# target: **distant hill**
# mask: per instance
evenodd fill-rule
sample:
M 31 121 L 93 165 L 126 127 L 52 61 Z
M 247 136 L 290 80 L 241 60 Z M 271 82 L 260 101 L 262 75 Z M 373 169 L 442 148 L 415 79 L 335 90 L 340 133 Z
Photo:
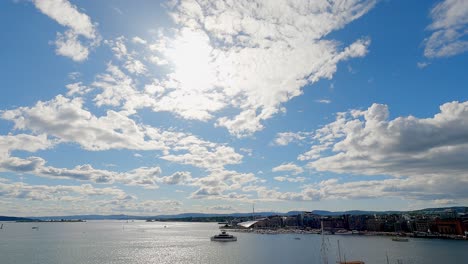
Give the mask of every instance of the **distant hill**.
M 0 221 L 19 221 L 24 222 L 22 221 L 27 222 L 34 221 L 33 219 L 29 218 L 20 217 L 4 216 L 0 216 Z
M 30 217 L 31 219 L 44 220 L 62 220 L 60 219 L 69 220 L 79 220 L 77 219 L 85 220 L 135 220 L 158 219 L 162 219 L 195 218 L 218 217 L 248 217 L 252 216 L 252 213 L 244 213 L 222 214 L 217 214 L 195 213 L 181 213 L 183 214 L 169 215 L 141 216 L 125 215 L 122 214 L 118 215 L 81 215 L 59 216 L 50 216 Z M 283 213 L 269 212 L 260 212 L 255 214 L 256 217 L 264 217 L 272 215 L 276 215 L 280 214 L 283 215 Z
M 0 221 L 20 221 L 43 220 L 79 220 L 77 219 L 86 220 L 136 220 L 159 219 L 161 220 L 168 219 L 193 220 L 197 218 L 208 218 L 227 217 L 238 218 L 242 217 L 247 218 L 252 216 L 251 212 L 247 213 L 214 214 L 200 213 L 186 213 L 171 215 L 136 216 L 132 215 L 125 215 L 121 214 L 115 215 L 80 215 L 58 216 L 24 217 L 20 217 L 0 216 Z M 323 216 L 335 216 L 347 214 L 354 215 L 392 214 L 397 213 L 425 213 L 427 214 L 445 212 L 443 211 L 452 210 L 458 213 L 468 213 L 468 207 L 460 206 L 455 207 L 431 208 L 409 211 L 363 211 L 359 210 L 339 211 L 313 210 L 312 213 Z M 290 211 L 286 213 L 276 212 L 255 212 L 255 217 L 265 217 L 273 215 L 296 215 L 301 213 L 304 211 Z

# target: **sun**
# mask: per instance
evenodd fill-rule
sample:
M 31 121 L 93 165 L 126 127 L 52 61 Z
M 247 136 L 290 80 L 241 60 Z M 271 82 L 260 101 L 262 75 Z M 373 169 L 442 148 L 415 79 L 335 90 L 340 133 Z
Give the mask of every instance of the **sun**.
M 184 89 L 204 91 L 211 89 L 215 83 L 216 77 L 216 68 L 213 59 L 214 50 L 210 43 L 209 37 L 202 31 L 196 31 L 188 29 L 182 29 L 176 37 L 176 38 L 168 43 L 168 47 L 165 52 L 165 56 L 169 62 L 174 67 L 174 71 L 171 74 L 172 79 L 176 81 L 180 84 L 180 88 Z

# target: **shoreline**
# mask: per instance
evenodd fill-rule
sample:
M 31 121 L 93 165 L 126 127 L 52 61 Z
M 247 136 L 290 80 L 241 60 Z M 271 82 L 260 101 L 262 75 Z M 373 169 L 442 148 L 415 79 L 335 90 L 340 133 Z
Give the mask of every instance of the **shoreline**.
M 345 232 L 334 232 L 336 233 L 326 232 L 325 236 L 326 235 L 353 236 L 380 236 L 397 237 L 416 238 L 437 239 L 460 240 L 468 240 L 468 238 L 466 237 L 454 235 L 441 235 L 427 234 L 407 233 L 385 232 L 361 231 L 353 234 L 350 230 Z M 304 235 L 308 234 L 315 235 L 319 235 L 321 234 L 320 230 L 313 230 L 291 229 L 286 229 L 282 228 L 276 229 L 248 229 L 230 228 L 220 227 L 220 229 L 225 229 L 231 232 L 246 233 L 250 233 L 270 235 L 285 234 L 299 234 Z

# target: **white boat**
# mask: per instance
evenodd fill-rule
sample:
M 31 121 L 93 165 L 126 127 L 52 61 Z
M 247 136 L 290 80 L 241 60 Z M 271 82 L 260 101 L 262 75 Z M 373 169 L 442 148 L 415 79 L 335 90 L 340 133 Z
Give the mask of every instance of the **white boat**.
M 229 242 L 233 241 L 237 241 L 237 237 L 234 236 L 227 233 L 226 231 L 222 230 L 220 234 L 216 235 L 211 237 L 211 241 Z

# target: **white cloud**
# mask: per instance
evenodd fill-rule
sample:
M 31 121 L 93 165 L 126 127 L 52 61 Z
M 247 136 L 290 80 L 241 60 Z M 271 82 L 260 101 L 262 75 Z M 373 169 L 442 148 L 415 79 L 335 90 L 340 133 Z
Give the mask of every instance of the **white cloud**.
M 253 153 L 253 149 L 249 148 L 240 148 L 239 150 L 242 152 L 246 153 L 248 156 L 252 156 Z
M 237 164 L 241 163 L 243 156 L 235 151 L 232 147 L 209 143 L 207 142 L 201 141 L 194 137 L 188 137 L 178 142 L 178 146 L 172 150 L 188 150 L 188 152 L 184 154 L 177 154 L 179 153 L 165 155 L 160 157 L 163 159 L 181 164 L 189 164 L 200 168 L 213 169 L 219 169 L 229 164 Z
M 89 93 L 92 89 L 82 84 L 82 82 L 77 82 L 75 83 L 67 84 L 66 87 L 68 89 L 67 96 L 79 95 L 83 95 Z
M 452 56 L 468 51 L 468 42 L 466 39 L 468 32 L 468 2 L 464 0 L 446 0 L 439 3 L 431 10 L 430 15 L 432 19 L 432 23 L 428 27 L 429 30 L 433 31 L 432 35 L 427 39 L 425 41 L 425 46 L 424 55 L 429 58 L 446 57 Z
M 57 38 L 55 42 L 56 46 L 56 53 L 63 56 L 69 57 L 76 61 L 83 61 L 88 57 L 89 51 L 89 46 L 97 45 L 99 41 L 99 37 L 96 29 L 96 25 L 92 23 L 90 18 L 86 14 L 79 12 L 77 7 L 66 0 L 33 0 L 34 5 L 43 13 L 53 19 L 58 23 L 69 29 L 64 33 L 57 33 Z M 78 40 L 78 36 L 82 36 L 90 41 L 84 45 Z
M 31 152 L 35 152 L 39 150 L 44 150 L 53 147 L 56 142 L 48 139 L 46 134 L 35 135 L 21 134 L 15 135 L 0 135 L 0 158 L 8 156 L 13 151 L 17 150 L 21 150 Z
M 68 31 L 63 34 L 61 33 L 57 33 L 57 38 L 55 42 L 56 48 L 56 54 L 64 56 L 69 57 L 75 61 L 81 61 L 85 60 L 88 56 L 89 52 L 88 47 L 82 45 L 80 41 L 78 40 L 78 36 L 72 31 Z
M 177 184 L 179 185 L 188 184 L 192 182 L 192 177 L 190 173 L 191 172 L 177 172 L 169 176 L 165 176 L 160 179 L 160 183 L 161 182 L 165 184 L 169 184 L 172 185 Z
M 199 187 L 199 189 L 192 193 L 190 197 L 196 199 L 206 198 L 207 199 L 223 199 L 227 200 L 234 199 L 246 199 L 248 195 L 242 194 L 238 194 L 232 191 L 240 189 L 247 184 L 255 182 L 258 180 L 253 173 L 240 173 L 235 171 L 231 171 L 223 169 L 217 169 L 212 171 L 209 175 L 205 177 L 195 179 L 192 184 Z
M 278 177 L 274 177 L 274 180 L 281 182 L 286 182 L 284 181 L 291 182 L 295 182 L 293 183 L 299 182 L 303 182 L 307 179 L 304 177 L 292 177 L 280 176 L 276 176 Z
M 133 59 L 132 60 L 128 60 L 125 64 L 125 68 L 131 73 L 139 75 L 144 74 L 147 70 L 146 66 L 139 60 Z
M 338 62 L 351 58 L 365 56 L 370 41 L 365 38 L 358 40 L 343 49 L 339 42 L 323 39 L 332 31 L 343 28 L 347 24 L 363 15 L 374 6 L 375 1 L 358 0 L 342 2 L 318 1 L 307 3 L 292 1 L 260 1 L 256 4 L 249 1 L 240 1 L 234 5 L 228 1 L 201 1 L 185 0 L 175 3 L 170 14 L 178 25 L 173 37 L 161 36 L 158 42 L 147 45 L 158 63 L 165 60 L 170 63 L 168 68 L 171 72 L 160 82 L 167 92 L 151 106 L 154 111 L 169 111 L 185 119 L 193 119 L 205 121 L 216 118 L 216 125 L 227 128 L 230 133 L 240 137 L 250 135 L 264 128 L 262 122 L 285 110 L 282 104 L 294 97 L 302 94 L 302 87 L 323 78 L 331 78 L 336 71 Z M 239 110 L 234 115 L 216 116 L 219 111 L 228 107 Z
M 147 41 L 137 36 L 136 36 L 132 38 L 132 42 L 138 44 L 146 45 L 147 43 Z
M 71 201 L 71 199 L 76 200 L 82 199 L 86 197 L 99 196 L 110 196 L 119 199 L 127 199 L 128 195 L 120 189 L 107 187 L 105 188 L 96 188 L 89 184 L 84 184 L 75 186 L 59 185 L 49 186 L 51 185 L 33 185 L 17 182 L 0 182 L 0 196 L 4 198 L 12 198 L 34 200 L 44 201 L 51 200 L 66 200 Z
M 281 192 L 275 189 L 269 189 L 264 186 L 258 186 L 252 185 L 244 188 L 243 190 L 249 192 L 256 192 L 257 196 L 257 200 L 264 201 L 304 201 L 319 200 L 320 196 L 319 192 L 315 190 L 304 190 L 300 192 Z
M 24 130 L 30 130 L 36 133 L 44 133 L 56 137 L 62 142 L 76 142 L 85 149 L 90 150 L 105 150 L 115 148 L 154 150 L 161 150 L 165 149 L 164 143 L 157 140 L 145 140 L 145 128 L 126 116 L 111 110 L 108 111 L 105 116 L 97 117 L 83 108 L 83 103 L 82 98 L 69 99 L 59 95 L 52 100 L 44 102 L 39 101 L 34 107 L 22 107 L 12 110 L 3 111 L 1 118 L 15 122 L 15 129 Z M 154 129 L 151 134 L 155 134 Z
M 68 99 L 60 95 L 49 101 L 45 102 L 40 101 L 33 107 L 22 107 L 12 110 L 3 111 L 1 118 L 15 122 L 14 128 L 20 130 L 29 130 L 35 133 L 44 133 L 58 139 L 59 142 L 69 142 L 79 144 L 83 149 L 95 151 L 115 149 L 150 150 L 159 150 L 163 152 L 162 159 L 183 164 L 188 164 L 202 168 L 221 168 L 228 164 L 239 164 L 242 160 L 243 156 L 230 147 L 222 144 L 206 141 L 189 134 L 179 132 L 167 131 L 137 123 L 121 113 L 110 110 L 104 116 L 98 117 L 83 108 L 83 102 L 81 98 Z
M 303 173 L 303 168 L 291 162 L 292 163 L 289 163 L 283 164 L 273 168 L 272 171 L 273 172 L 280 172 L 289 171 L 293 173 L 295 175 Z
M 309 138 L 312 134 L 308 132 L 282 132 L 277 134 L 275 139 L 274 140 L 274 144 L 280 146 L 285 146 L 289 144 L 294 142 L 299 143 L 304 141 Z
M 331 100 L 325 99 L 319 99 L 321 100 L 316 100 L 317 103 L 328 104 L 332 103 L 331 102 Z
M 463 196 L 459 186 L 465 186 L 468 180 L 468 167 L 464 159 L 468 154 L 468 102 L 450 102 L 440 106 L 440 112 L 431 118 L 399 117 L 388 121 L 389 112 L 386 105 L 374 104 L 366 110 L 352 110 L 346 113 L 339 113 L 335 121 L 316 131 L 314 138 L 316 144 L 312 146 L 312 151 L 319 149 L 314 155 L 306 154 L 299 156 L 303 160 L 313 160 L 308 163 L 308 167 L 320 171 L 327 171 L 337 173 L 361 175 L 385 175 L 394 177 L 390 180 L 378 181 L 372 181 L 372 184 L 381 186 L 387 190 L 393 186 L 398 190 L 405 190 L 409 192 L 408 187 L 413 191 L 407 195 L 421 198 L 428 197 L 434 197 L 441 199 L 453 196 Z M 354 183 L 364 188 L 369 183 L 365 182 Z M 320 155 L 324 150 L 327 155 Z
M 221 205 L 217 205 L 219 206 L 212 206 L 208 208 L 209 210 L 220 211 L 234 211 L 235 209 L 231 206 Z
M 118 213 L 144 215 L 159 213 L 172 213 L 180 211 L 182 203 L 178 201 L 164 199 L 156 200 L 139 200 L 134 196 L 126 193 L 120 189 L 113 187 L 97 188 L 89 184 L 75 185 L 33 185 L 17 182 L 11 182 L 5 179 L 0 178 L 0 203 L 1 205 L 0 214 L 31 216 L 88 214 L 114 214 Z
M 167 131 L 137 123 L 126 115 L 110 110 L 104 116 L 98 117 L 83 108 L 83 99 L 79 97 L 71 99 L 60 95 L 51 100 L 44 102 L 39 101 L 34 107 L 22 107 L 0 113 L 2 118 L 14 122 L 16 130 L 26 130 L 38 134 L 42 134 L 41 141 L 47 141 L 47 135 L 56 143 L 76 143 L 84 149 L 91 151 L 100 151 L 114 149 L 147 150 L 158 150 L 162 152 L 161 159 L 206 169 L 211 174 L 204 179 L 208 182 L 212 179 L 229 182 L 223 190 L 236 188 L 245 183 L 244 179 L 251 180 L 255 178 L 252 174 L 242 174 L 224 170 L 224 166 L 241 163 L 243 156 L 235 151 L 232 147 L 217 143 L 206 141 L 189 134 L 171 131 Z M 191 174 L 187 172 L 178 172 L 168 176 L 160 176 L 160 167 L 148 168 L 140 168 L 123 173 L 96 169 L 89 165 L 80 165 L 71 169 L 46 166 L 44 159 L 37 157 L 21 158 L 9 157 L 9 151 L 3 155 L 6 159 L 0 160 L 0 167 L 4 170 L 29 173 L 45 177 L 74 179 L 105 183 L 119 182 L 129 185 L 136 185 L 157 188 L 157 183 L 174 184 L 192 184 Z M 12 139 L 4 138 L 8 146 L 13 146 Z M 36 150 L 32 144 L 27 147 L 32 150 Z M 198 178 L 199 186 L 205 181 Z M 16 141 L 22 138 L 18 136 Z
M 33 0 L 34 4 L 40 11 L 56 21 L 63 26 L 68 27 L 73 30 L 77 34 L 83 35 L 88 38 L 93 38 L 96 36 L 96 32 L 95 28 L 90 19 L 87 15 L 79 12 L 76 7 L 66 0 Z
M 418 68 L 423 69 L 430 65 L 430 63 L 426 62 L 418 62 L 417 65 Z
M 105 41 L 111 48 L 115 55 L 119 60 L 125 60 L 124 66 L 131 74 L 141 75 L 147 72 L 146 66 L 139 60 L 135 58 L 136 52 L 132 52 L 128 51 L 127 47 L 125 44 L 127 38 L 121 36 L 113 40 L 109 40 Z M 132 42 L 143 44 L 145 43 L 141 43 L 142 39 L 134 38 Z
M 154 189 L 158 188 L 158 183 L 174 185 L 176 184 L 181 185 L 191 184 L 192 180 L 190 172 L 176 172 L 169 176 L 163 176 L 162 171 L 160 167 L 141 167 L 125 172 L 121 172 L 97 169 L 88 164 L 80 165 L 70 169 L 66 168 L 59 168 L 51 166 L 46 166 L 46 161 L 39 157 L 35 157 L 21 158 L 5 155 L 0 157 L 0 171 L 7 171 L 32 174 L 40 177 L 44 177 L 54 179 L 69 179 L 83 181 L 90 181 L 94 183 L 112 184 L 118 182 L 126 185 L 139 186 L 150 189 Z

